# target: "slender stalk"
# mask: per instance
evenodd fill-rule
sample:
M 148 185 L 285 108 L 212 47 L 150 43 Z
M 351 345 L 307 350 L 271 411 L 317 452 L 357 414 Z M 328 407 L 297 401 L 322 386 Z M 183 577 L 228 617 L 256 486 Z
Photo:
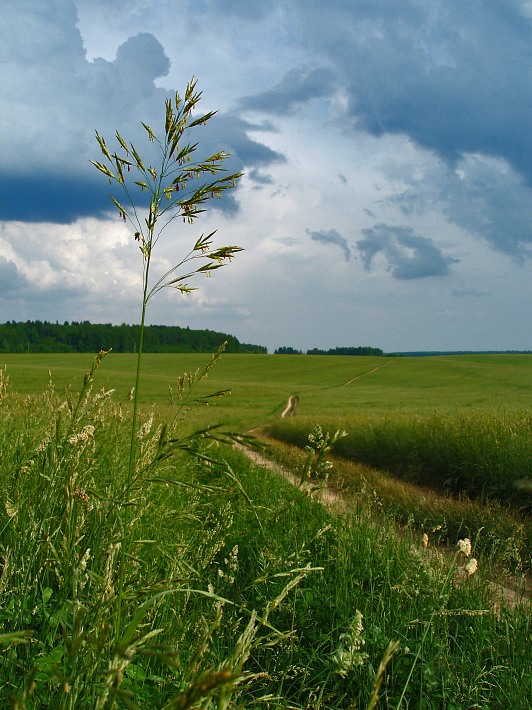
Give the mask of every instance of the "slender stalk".
M 142 123 L 150 141 L 160 148 L 160 169 L 145 164 L 132 143 L 127 143 L 117 131 L 118 152 L 110 152 L 103 137 L 96 132 L 96 137 L 106 163 L 90 161 L 109 181 L 118 183 L 125 194 L 128 206 L 123 205 L 111 195 L 111 199 L 124 222 L 129 222 L 135 230 L 134 235 L 143 256 L 143 291 L 141 321 L 134 390 L 129 457 L 125 486 L 119 497 L 122 508 L 122 542 L 118 558 L 118 579 L 116 625 L 115 639 L 118 643 L 121 633 L 126 562 L 130 547 L 131 491 L 136 474 L 138 449 L 137 434 L 140 383 L 146 310 L 149 299 L 163 288 L 173 288 L 185 295 L 194 289 L 185 282 L 199 273 L 208 275 L 228 262 L 242 248 L 230 245 L 213 250 L 211 239 L 215 232 L 196 240 L 192 251 L 158 279 L 149 291 L 149 277 L 151 254 L 166 226 L 179 216 L 190 225 L 204 210 L 204 204 L 213 197 L 220 197 L 224 191 L 234 187 L 241 173 L 217 177 L 228 154 L 220 152 L 200 160 L 193 158 L 198 143 L 188 144 L 182 139 L 184 131 L 206 123 L 215 115 L 212 111 L 193 120 L 192 113 L 201 97 L 195 90 L 196 82 L 194 78 L 187 85 L 184 100 L 176 93 L 175 101 L 165 100 L 165 137 L 160 139 L 148 125 Z M 134 183 L 151 196 L 147 219 L 141 219 L 130 189 Z M 205 261 L 202 266 L 192 268 L 190 272 L 175 276 L 175 271 L 188 262 L 197 259 Z
M 425 642 L 434 620 L 435 616 L 440 611 L 439 604 L 443 601 L 449 581 L 452 575 L 456 570 L 456 563 L 460 553 L 458 551 L 455 556 L 444 581 L 437 600 L 438 604 L 433 609 L 426 625 L 418 648 L 405 683 L 400 697 L 395 710 L 400 710 L 411 679 L 424 647 Z
M 141 366 L 142 362 L 145 321 L 147 302 L 148 276 L 150 261 L 149 256 L 146 265 L 143 302 L 142 307 L 140 330 L 138 349 L 134 390 L 132 423 L 131 434 L 130 451 L 127 478 L 125 495 L 126 497 L 126 503 L 129 503 L 131 483 L 136 464 L 136 454 L 137 450 L 136 441 L 136 435 L 138 416 L 138 404 L 139 400 L 138 396 L 140 383 Z
M 128 531 L 130 516 L 131 486 L 136 466 L 137 450 L 137 429 L 140 380 L 142 360 L 148 285 L 149 281 L 150 253 L 148 253 L 145 266 L 143 295 L 140 330 L 137 357 L 133 402 L 133 407 L 129 459 L 126 483 L 126 488 L 124 492 L 124 522 L 123 527 L 124 533 L 122 545 L 120 550 L 116 626 L 116 639 L 118 640 L 121 631 L 122 603 L 125 578 L 125 562 L 131 540 Z

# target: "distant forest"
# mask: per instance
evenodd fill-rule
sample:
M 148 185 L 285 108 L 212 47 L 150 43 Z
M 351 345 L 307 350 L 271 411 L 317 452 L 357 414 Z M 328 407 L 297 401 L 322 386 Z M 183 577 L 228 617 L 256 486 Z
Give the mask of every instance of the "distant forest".
M 380 356 L 385 355 L 381 349 L 367 346 L 363 346 L 355 347 L 347 346 L 345 347 L 337 347 L 332 349 L 324 350 L 316 348 L 307 351 L 306 355 L 341 355 L 364 356 Z M 303 354 L 302 352 L 291 347 L 280 347 L 274 351 L 274 354 Z
M 36 321 L 17 322 L 12 321 L 0 325 L 0 353 L 42 353 L 97 352 L 111 349 L 118 353 L 135 352 L 139 338 L 140 325 L 131 325 L 93 324 L 87 321 L 56 323 Z M 145 327 L 144 340 L 144 352 L 158 353 L 185 352 L 211 353 L 216 351 L 223 342 L 227 342 L 226 353 L 267 353 L 267 347 L 241 343 L 234 336 L 208 330 L 195 330 L 173 326 L 150 325 Z

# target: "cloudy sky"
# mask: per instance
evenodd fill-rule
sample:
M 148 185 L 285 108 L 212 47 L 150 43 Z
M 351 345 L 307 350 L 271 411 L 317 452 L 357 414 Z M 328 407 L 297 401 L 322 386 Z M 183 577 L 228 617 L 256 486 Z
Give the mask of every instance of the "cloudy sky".
M 93 322 L 139 323 L 142 258 L 129 225 L 122 222 L 109 199 L 109 184 L 88 161 L 102 157 L 93 135 L 96 129 L 111 143 L 116 130 L 139 147 L 143 140 L 142 120 L 157 130 L 163 121 L 164 103 L 194 75 L 203 94 L 200 109 L 219 113 L 196 137 L 205 153 L 223 149 L 232 152 L 231 168 L 246 173 L 231 197 L 218 202 L 192 226 L 179 223 L 164 233 L 154 256 L 154 268 L 163 271 L 180 259 L 199 234 L 217 229 L 218 244 L 238 244 L 245 249 L 230 266 L 197 283 L 200 289 L 187 298 L 167 289 L 150 302 L 149 322 L 225 331 L 245 342 L 302 349 L 368 344 L 385 350 L 532 349 L 532 0 L 245 0 L 4 0 L 0 50 L 2 56 L 1 89 L 0 320 L 89 320 Z

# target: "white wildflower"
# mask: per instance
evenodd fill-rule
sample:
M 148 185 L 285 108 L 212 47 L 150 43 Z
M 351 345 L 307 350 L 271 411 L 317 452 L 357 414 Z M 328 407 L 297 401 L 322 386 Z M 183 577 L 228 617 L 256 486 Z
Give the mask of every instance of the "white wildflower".
M 13 518 L 16 515 L 17 511 L 17 507 L 7 499 L 6 499 L 4 504 L 6 513 L 7 514 L 9 518 Z
M 49 443 L 49 440 L 45 438 L 41 442 L 35 450 L 35 453 L 40 453 L 46 450 L 47 447 Z
M 137 438 L 141 439 L 145 438 L 150 432 L 153 424 L 153 415 L 151 415 L 149 419 L 141 426 L 137 434 Z
M 470 557 L 472 549 L 471 542 L 468 538 L 466 538 L 458 541 L 457 546 L 458 546 L 459 552 L 463 553 L 466 557 Z
M 87 548 L 87 549 L 84 554 L 80 560 L 80 566 L 83 571 L 86 569 L 88 562 L 90 558 L 90 548 Z
M 103 388 L 93 397 L 93 404 L 102 399 L 109 398 L 114 393 L 115 389 L 111 389 L 107 391 Z
M 238 545 L 235 545 L 231 551 L 228 563 L 231 570 L 236 570 L 238 566 L 238 549 L 239 551 Z
M 471 558 L 466 564 L 464 567 L 465 572 L 470 576 L 474 574 L 477 571 L 478 567 L 478 563 L 476 559 L 475 558 Z
M 323 439 L 323 431 L 321 425 L 316 425 L 313 430 L 309 433 L 308 438 L 309 443 L 314 444 L 320 444 Z
M 8 387 L 9 377 L 5 374 L 7 367 L 5 364 L 4 367 L 0 369 L 0 398 L 6 397 Z

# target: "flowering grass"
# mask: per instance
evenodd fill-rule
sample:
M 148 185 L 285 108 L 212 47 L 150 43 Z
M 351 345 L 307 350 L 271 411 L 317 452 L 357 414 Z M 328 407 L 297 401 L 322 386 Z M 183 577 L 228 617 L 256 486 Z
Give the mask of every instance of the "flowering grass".
M 0 706 L 18 708 L 294 708 L 411 707 L 526 707 L 530 700 L 530 617 L 528 609 L 498 602 L 487 583 L 491 562 L 478 555 L 474 538 L 470 557 L 449 558 L 437 548 L 437 533 L 428 530 L 425 538 L 411 526 L 398 535 L 393 519 L 375 502 L 355 498 L 346 514 L 336 514 L 205 432 L 190 450 L 181 420 L 168 420 L 156 409 L 142 415 L 138 430 L 138 474 L 131 483 L 128 518 L 123 515 L 131 405 L 109 389 L 94 386 L 106 363 L 86 376 L 80 395 L 57 395 L 53 380 L 42 395 L 23 397 L 10 391 L 4 372 L 0 408 L 0 511 L 1 549 Z M 123 591 L 121 635 L 115 640 L 119 553 L 126 535 L 129 542 Z M 165 436 L 176 443 L 172 452 L 161 446 Z
M 532 411 L 483 410 L 450 413 L 434 412 L 428 415 L 396 414 L 365 416 L 347 416 L 339 418 L 324 418 L 322 423 L 329 428 L 341 426 L 348 433 L 335 448 L 336 453 L 344 458 L 389 471 L 405 480 L 418 483 L 451 493 L 466 492 L 469 496 L 485 499 L 491 498 L 520 507 L 525 503 L 519 482 L 529 478 L 532 459 L 530 444 L 532 437 Z M 272 436 L 303 445 L 312 426 L 312 420 L 299 417 L 296 421 L 275 421 L 268 429 Z
M 503 503 L 495 498 L 477 499 L 461 494 L 454 494 L 430 485 L 415 483 L 395 472 L 391 464 L 388 469 L 374 466 L 348 458 L 343 446 L 353 434 L 349 427 L 351 420 L 328 419 L 332 432 L 337 425 L 344 425 L 349 433 L 337 442 L 333 456 L 329 456 L 333 463 L 328 482 L 348 500 L 361 500 L 384 511 L 402 526 L 413 527 L 421 532 L 432 531 L 440 543 L 445 544 L 464 535 L 474 540 L 478 551 L 489 556 L 494 564 L 512 574 L 532 569 L 532 521 L 529 514 L 518 509 L 527 499 L 525 494 L 517 499 L 517 507 Z M 261 432 L 261 439 L 270 445 L 269 454 L 281 465 L 289 468 L 304 464 L 311 420 L 300 420 L 271 425 L 267 429 L 269 436 Z M 378 446 L 379 440 L 377 436 L 374 445 Z M 455 457 L 460 452 L 455 449 Z

